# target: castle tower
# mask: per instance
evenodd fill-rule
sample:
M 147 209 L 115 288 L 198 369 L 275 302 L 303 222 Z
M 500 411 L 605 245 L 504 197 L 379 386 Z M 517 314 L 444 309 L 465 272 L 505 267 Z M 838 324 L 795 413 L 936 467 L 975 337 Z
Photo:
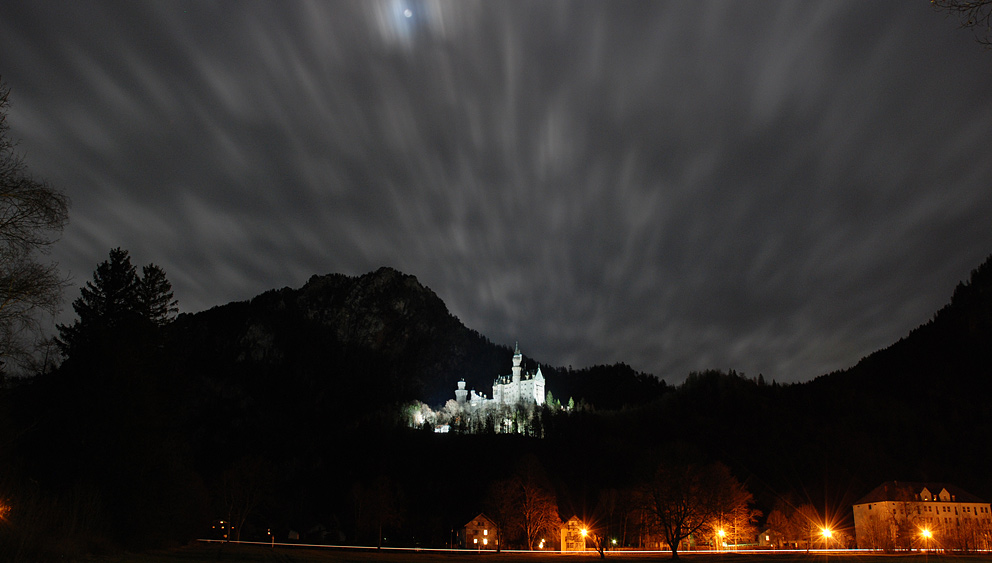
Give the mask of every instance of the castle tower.
M 519 349 L 518 343 L 515 343 L 515 352 L 513 357 L 512 378 L 513 382 L 518 383 L 521 379 L 521 369 L 522 355 Z
M 456 392 L 455 390 L 456 401 L 460 404 L 466 403 L 468 392 L 466 389 L 466 383 L 464 379 L 463 379 L 458 382 Z
M 537 371 L 533 378 L 533 391 L 534 399 L 537 405 L 544 405 L 546 398 L 546 382 L 540 367 L 539 365 Z

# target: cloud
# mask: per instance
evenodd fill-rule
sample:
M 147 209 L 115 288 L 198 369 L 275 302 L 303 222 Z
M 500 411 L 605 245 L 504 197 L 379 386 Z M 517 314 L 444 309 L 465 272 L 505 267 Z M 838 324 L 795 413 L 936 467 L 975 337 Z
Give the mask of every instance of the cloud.
M 17 1 L 0 8 L 0 70 L 13 91 L 10 122 L 33 171 L 64 187 L 73 200 L 72 222 L 56 254 L 80 286 L 112 246 L 128 247 L 138 262 L 164 266 L 185 311 L 196 311 L 282 286 L 300 286 L 313 273 L 360 274 L 386 264 L 415 275 L 436 292 L 465 324 L 502 343 L 519 340 L 526 353 L 546 363 L 576 366 L 621 361 L 676 382 L 692 370 L 721 367 L 790 382 L 844 367 L 903 336 L 947 301 L 955 284 L 989 254 L 992 163 L 984 155 L 992 128 L 986 53 L 940 16 L 901 2 L 607 3 L 384 0 L 325 3 L 173 3 L 157 5 L 80 2 L 57 8 Z

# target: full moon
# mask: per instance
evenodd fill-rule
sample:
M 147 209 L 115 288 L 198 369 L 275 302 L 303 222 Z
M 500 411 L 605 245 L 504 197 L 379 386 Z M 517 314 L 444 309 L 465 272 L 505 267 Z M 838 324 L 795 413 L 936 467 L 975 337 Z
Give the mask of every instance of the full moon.
M 405 9 L 403 13 L 406 18 L 411 18 L 412 16 L 412 10 L 408 9 Z

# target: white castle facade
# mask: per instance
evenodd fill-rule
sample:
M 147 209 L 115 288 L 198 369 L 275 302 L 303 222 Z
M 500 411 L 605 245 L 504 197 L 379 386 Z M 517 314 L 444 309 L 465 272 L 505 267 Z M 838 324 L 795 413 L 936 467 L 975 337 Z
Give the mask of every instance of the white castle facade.
M 522 355 L 517 344 L 514 354 L 511 374 L 498 376 L 493 383 L 493 398 L 488 398 L 483 394 L 477 394 L 474 389 L 470 392 L 465 389 L 465 380 L 459 381 L 455 393 L 456 401 L 463 406 L 466 402 L 472 407 L 486 406 L 502 404 L 509 405 L 515 405 L 521 402 L 530 402 L 540 406 L 544 404 L 546 395 L 545 379 L 539 366 L 535 372 L 524 372 L 522 366 Z

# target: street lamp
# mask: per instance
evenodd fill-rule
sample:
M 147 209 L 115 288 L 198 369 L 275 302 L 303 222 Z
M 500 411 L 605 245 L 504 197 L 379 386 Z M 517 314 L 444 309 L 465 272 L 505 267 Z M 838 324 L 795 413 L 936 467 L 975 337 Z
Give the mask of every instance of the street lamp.
M 929 550 L 929 542 L 932 536 L 932 532 L 929 529 L 925 528 L 921 531 L 921 535 L 924 539 L 925 545 L 925 550 L 928 554 Z
M 824 539 L 824 544 L 826 549 L 829 549 L 829 541 L 832 536 L 832 531 L 828 528 L 821 528 L 821 534 Z
M 717 531 L 717 535 L 719 536 L 718 544 L 717 548 L 724 547 L 726 546 L 726 542 L 724 540 L 726 533 L 722 528 Z

